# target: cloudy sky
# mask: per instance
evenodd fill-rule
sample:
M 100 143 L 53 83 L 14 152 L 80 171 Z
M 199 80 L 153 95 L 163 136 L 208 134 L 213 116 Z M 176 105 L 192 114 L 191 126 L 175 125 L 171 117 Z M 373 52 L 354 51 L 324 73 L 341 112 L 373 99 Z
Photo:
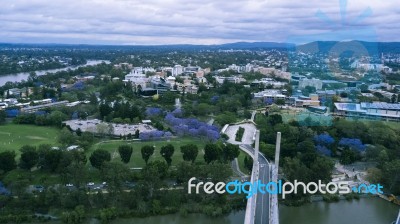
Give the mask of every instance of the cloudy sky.
M 400 8 L 397 0 L 378 1 L 374 0 L 348 0 L 346 5 L 341 0 L 308 0 L 303 2 L 291 0 L 1 0 L 0 15 L 0 42 L 25 43 L 57 43 L 80 44 L 189 44 L 216 44 L 243 41 L 306 42 L 316 40 L 348 40 L 353 39 L 375 41 L 400 41 Z

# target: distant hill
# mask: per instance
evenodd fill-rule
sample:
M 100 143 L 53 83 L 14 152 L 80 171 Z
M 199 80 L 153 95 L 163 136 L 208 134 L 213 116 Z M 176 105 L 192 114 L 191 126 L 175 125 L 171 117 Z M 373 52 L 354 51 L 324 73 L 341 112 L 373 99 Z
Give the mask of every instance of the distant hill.
M 383 53 L 400 53 L 400 42 L 376 42 L 354 41 L 341 41 L 343 42 L 335 41 L 316 41 L 305 44 L 296 46 L 296 50 L 306 53 L 314 53 L 318 52 L 326 54 L 344 54 L 367 55 L 365 54 L 371 55 L 375 55 Z
M 392 53 L 400 53 L 400 42 L 376 42 L 354 41 L 345 41 L 341 42 L 337 41 L 315 41 L 305 44 L 297 45 L 290 43 L 266 42 L 239 42 L 215 45 L 198 45 L 184 44 L 162 45 L 84 45 L 62 44 L 20 44 L 0 43 L 0 49 L 9 48 L 51 48 L 72 49 L 70 48 L 79 49 L 93 49 L 126 51 L 135 50 L 150 50 L 154 51 L 161 50 L 182 50 L 186 51 L 197 50 L 216 50 L 220 49 L 227 50 L 229 49 L 240 50 L 278 49 L 297 50 L 306 53 L 314 53 L 318 52 L 326 54 L 328 53 L 339 54 L 354 54 L 351 52 L 356 52 L 360 55 L 366 54 L 373 55 L 371 54 Z
M 226 49 L 262 49 L 283 48 L 294 48 L 295 46 L 294 44 L 288 43 L 268 42 L 235 42 L 237 43 L 232 43 L 217 45 L 214 46 L 216 47 Z

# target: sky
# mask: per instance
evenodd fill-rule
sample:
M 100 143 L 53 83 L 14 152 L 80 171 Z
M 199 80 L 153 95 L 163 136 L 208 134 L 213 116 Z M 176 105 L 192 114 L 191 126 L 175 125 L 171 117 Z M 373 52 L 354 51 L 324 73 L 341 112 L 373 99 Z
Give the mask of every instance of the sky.
M 333 40 L 400 41 L 400 8 L 395 0 L 380 1 L 376 0 L 328 0 L 324 1 L 310 0 L 305 1 L 285 0 L 1 0 L 0 15 L 0 42 L 7 43 L 47 43 L 80 44 L 133 45 L 190 44 L 219 44 L 243 41 L 250 42 L 279 42 L 302 43 L 319 40 Z

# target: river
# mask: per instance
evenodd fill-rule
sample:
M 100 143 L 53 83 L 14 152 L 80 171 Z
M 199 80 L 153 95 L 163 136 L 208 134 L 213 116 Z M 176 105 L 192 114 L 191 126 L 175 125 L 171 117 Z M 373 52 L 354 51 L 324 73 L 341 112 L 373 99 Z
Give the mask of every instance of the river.
M 350 201 L 342 200 L 336 203 L 316 202 L 297 207 L 280 206 L 280 224 L 389 224 L 396 219 L 400 207 L 379 198 L 361 198 L 357 200 Z M 128 224 L 132 223 L 139 224 L 188 224 L 201 224 L 205 223 L 210 224 L 243 224 L 245 214 L 243 210 L 235 213 L 232 213 L 225 217 L 212 218 L 199 214 L 191 214 L 184 218 L 178 214 L 173 215 L 158 216 L 143 218 L 120 219 L 113 222 L 113 224 Z
M 86 64 L 77 66 L 69 66 L 64 68 L 35 71 L 38 76 L 44 75 L 47 73 L 55 73 L 59 71 L 65 71 L 69 69 L 71 70 L 75 70 L 81 67 L 100 64 L 100 63 L 104 62 L 108 64 L 111 61 L 101 60 L 88 60 Z M 2 86 L 7 82 L 20 82 L 23 80 L 27 80 L 29 76 L 30 72 L 20 72 L 22 73 L 18 73 L 5 75 L 0 76 L 0 86 Z

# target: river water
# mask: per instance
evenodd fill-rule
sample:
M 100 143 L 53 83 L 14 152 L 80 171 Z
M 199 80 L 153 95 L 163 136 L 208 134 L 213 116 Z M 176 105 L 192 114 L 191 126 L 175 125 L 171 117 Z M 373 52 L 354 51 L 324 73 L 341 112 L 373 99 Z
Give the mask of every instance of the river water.
M 391 224 L 396 218 L 400 207 L 379 198 L 363 198 L 351 201 L 342 200 L 336 203 L 316 202 L 297 207 L 280 206 L 280 224 Z M 121 219 L 114 221 L 113 224 L 128 224 L 132 223 L 139 224 L 201 224 L 243 224 L 245 214 L 243 210 L 235 213 L 232 213 L 225 217 L 216 218 L 212 218 L 199 214 L 193 214 L 183 217 L 178 214 L 143 218 Z
M 102 60 L 88 60 L 86 64 L 77 66 L 69 66 L 64 68 L 35 71 L 38 76 L 44 75 L 47 73 L 55 73 L 59 71 L 65 71 L 69 69 L 71 70 L 75 70 L 81 67 L 100 64 L 103 62 L 108 63 L 106 64 L 110 63 L 110 61 Z M 12 74 L 0 76 L 0 86 L 2 86 L 7 82 L 20 82 L 23 80 L 27 80 L 29 76 L 30 72 L 22 72 L 20 73 Z

